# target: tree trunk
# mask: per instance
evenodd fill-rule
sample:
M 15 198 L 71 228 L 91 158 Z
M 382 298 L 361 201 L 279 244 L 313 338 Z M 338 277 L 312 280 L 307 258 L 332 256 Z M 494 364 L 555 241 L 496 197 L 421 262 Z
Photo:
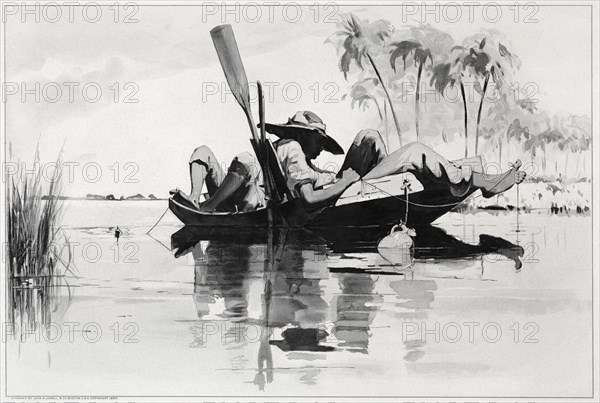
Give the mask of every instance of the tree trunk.
M 460 85 L 461 93 L 463 102 L 464 114 L 464 123 L 465 145 L 465 158 L 469 157 L 468 156 L 468 114 L 466 98 L 465 93 L 464 85 L 461 80 Z
M 384 116 L 382 112 L 381 108 L 377 99 L 373 98 L 373 100 L 377 108 L 378 114 L 380 118 L 380 120 L 384 125 L 384 127 L 387 123 L 387 121 L 384 121 Z M 387 135 L 386 133 L 386 147 L 387 145 Z M 385 105 L 385 99 L 384 101 L 384 107 Z
M 533 148 L 532 147 L 531 156 L 531 161 L 530 161 L 533 166 L 534 162 L 535 152 Z
M 390 152 L 390 137 L 388 129 L 388 120 L 387 105 L 387 101 L 384 100 L 384 126 L 386 139 L 388 148 L 388 152 Z
M 502 166 L 502 140 L 500 137 L 499 142 L 499 165 Z
M 563 178 L 567 179 L 566 178 L 567 170 L 568 163 L 569 151 L 566 149 L 565 165 Z
M 416 87 L 415 110 L 415 118 L 416 134 L 416 138 L 419 143 L 419 137 L 419 129 L 420 107 L 419 103 L 420 99 L 420 88 L 422 72 L 424 63 L 420 63 L 418 69 L 417 82 Z
M 575 177 L 577 177 L 579 172 L 579 166 L 582 153 L 581 150 L 578 155 L 577 161 L 576 164 L 575 173 Z
M 373 98 L 373 100 L 377 108 L 378 114 L 380 118 L 381 121 L 383 121 L 383 117 L 380 106 L 379 105 L 379 104 L 375 98 Z
M 508 130 L 507 128 L 506 137 L 506 150 L 507 162 L 510 162 L 510 152 L 509 135 Z
M 395 125 L 399 139 L 400 147 L 402 147 L 402 140 L 400 126 L 395 112 L 393 106 L 392 100 L 390 95 L 379 71 L 377 67 L 370 54 L 367 52 L 367 56 L 381 84 L 390 105 L 390 109 L 394 120 Z
M 479 129 L 479 128 L 481 117 L 482 108 L 487 88 L 491 74 L 492 73 L 488 73 L 485 79 L 483 88 L 480 101 L 477 117 L 476 131 L 475 146 L 475 155 L 477 155 L 478 151 Z
M 544 176 L 546 173 L 546 148 L 545 143 L 542 143 L 542 172 Z

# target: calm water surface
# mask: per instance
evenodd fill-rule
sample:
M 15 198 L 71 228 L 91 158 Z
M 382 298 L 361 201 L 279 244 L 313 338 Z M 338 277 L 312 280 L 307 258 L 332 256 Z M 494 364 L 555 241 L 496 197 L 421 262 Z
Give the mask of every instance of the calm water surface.
M 399 253 L 387 260 L 377 252 L 377 235 L 347 230 L 321 234 L 298 231 L 281 231 L 269 234 L 238 231 L 227 233 L 183 229 L 169 214 L 149 236 L 145 234 L 164 210 L 166 202 L 72 202 L 68 204 L 63 223 L 73 245 L 77 276 L 69 276 L 48 309 L 54 324 L 47 332 L 34 332 L 24 339 L 9 339 L 7 350 L 9 395 L 90 395 L 269 396 L 273 395 L 436 396 L 585 396 L 591 392 L 592 314 L 591 218 L 587 217 L 557 217 L 544 214 L 521 214 L 518 233 L 515 213 L 448 214 L 429 228 L 417 229 L 412 265 L 397 264 L 407 257 Z M 117 245 L 109 227 L 116 225 L 125 231 Z

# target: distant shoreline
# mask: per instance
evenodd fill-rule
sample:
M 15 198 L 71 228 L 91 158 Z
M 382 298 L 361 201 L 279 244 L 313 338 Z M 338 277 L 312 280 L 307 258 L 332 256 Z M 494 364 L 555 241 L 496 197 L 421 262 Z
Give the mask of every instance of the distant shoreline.
M 168 201 L 168 198 L 145 198 L 119 199 L 94 198 L 81 197 L 55 196 L 54 195 L 54 199 L 70 201 L 72 200 L 85 201 L 100 201 L 121 202 L 142 201 L 146 201 L 150 202 L 155 201 Z M 49 200 L 50 198 L 47 194 L 41 197 L 42 200 Z

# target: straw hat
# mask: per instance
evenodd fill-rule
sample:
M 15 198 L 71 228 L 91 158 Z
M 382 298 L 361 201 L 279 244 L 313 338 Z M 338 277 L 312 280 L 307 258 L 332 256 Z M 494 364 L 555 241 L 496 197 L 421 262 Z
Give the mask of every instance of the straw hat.
M 322 120 L 314 113 L 309 111 L 298 111 L 293 117 L 289 118 L 287 122 L 282 124 L 275 124 L 265 123 L 265 130 L 283 139 L 289 139 L 298 140 L 307 136 L 320 136 L 323 140 L 323 149 L 335 155 L 344 154 L 342 147 L 332 138 L 325 133 L 326 127 Z

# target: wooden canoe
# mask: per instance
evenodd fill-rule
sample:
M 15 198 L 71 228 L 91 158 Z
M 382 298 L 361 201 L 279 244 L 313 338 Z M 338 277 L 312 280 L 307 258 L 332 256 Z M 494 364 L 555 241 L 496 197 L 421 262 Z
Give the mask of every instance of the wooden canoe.
M 276 227 L 303 227 L 308 229 L 354 227 L 392 227 L 405 217 L 407 203 L 404 195 L 393 196 L 381 191 L 376 191 L 366 195 L 360 194 L 342 198 L 335 205 L 316 211 L 310 212 L 305 209 L 299 199 L 284 202 L 278 208 Z M 169 208 L 184 225 L 215 227 L 268 227 L 267 208 L 261 208 L 247 212 L 201 212 L 181 195 L 175 194 L 169 200 Z M 425 188 L 417 182 L 416 189 L 408 194 L 409 202 L 408 227 L 428 225 L 454 208 L 473 193 L 473 188 L 460 196 L 454 196 L 445 186 L 429 186 Z

